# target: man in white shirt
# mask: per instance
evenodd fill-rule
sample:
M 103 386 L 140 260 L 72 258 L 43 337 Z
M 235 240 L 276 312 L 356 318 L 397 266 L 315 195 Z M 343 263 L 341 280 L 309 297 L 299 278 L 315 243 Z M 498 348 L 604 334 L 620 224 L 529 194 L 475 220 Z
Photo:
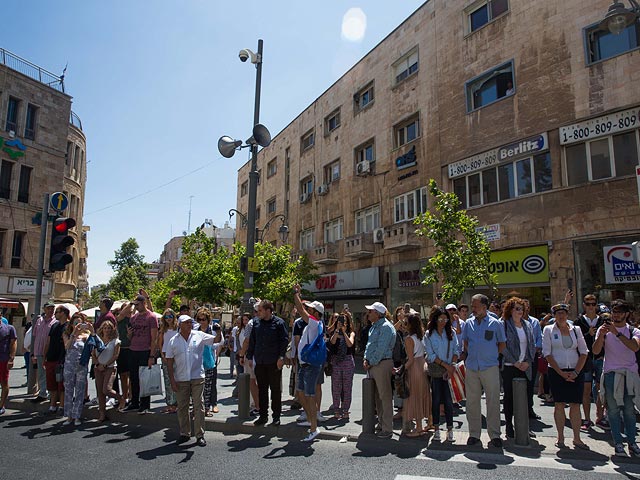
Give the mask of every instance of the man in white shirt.
M 205 345 L 211 346 L 215 349 L 219 348 L 222 342 L 215 344 L 216 336 L 192 329 L 193 319 L 187 315 L 180 315 L 179 320 L 179 333 L 172 338 L 166 348 L 167 366 L 172 390 L 176 393 L 178 405 L 177 410 L 180 434 L 176 444 L 181 444 L 189 441 L 191 434 L 189 412 L 189 404 L 192 399 L 194 408 L 194 422 L 196 441 L 197 446 L 207 446 L 204 437 L 204 425 L 205 413 L 203 401 L 203 393 L 205 378 L 202 357 Z

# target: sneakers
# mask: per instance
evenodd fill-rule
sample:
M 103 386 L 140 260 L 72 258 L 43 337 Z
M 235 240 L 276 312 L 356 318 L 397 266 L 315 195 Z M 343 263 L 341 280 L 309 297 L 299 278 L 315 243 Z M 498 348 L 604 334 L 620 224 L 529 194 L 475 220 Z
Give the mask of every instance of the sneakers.
M 455 441 L 454 436 L 453 430 L 449 430 L 447 431 L 446 440 L 448 442 L 453 442 Z
M 580 430 L 584 432 L 588 432 L 591 427 L 593 426 L 593 422 L 592 422 L 588 420 L 583 420 L 581 424 Z
M 637 443 L 631 443 L 633 444 L 629 444 L 629 451 L 632 456 L 636 456 L 636 457 L 640 456 L 640 448 Z
M 300 415 L 296 418 L 296 422 L 302 422 L 307 421 L 307 417 L 306 412 L 303 411 L 301 415 Z
M 610 430 L 610 426 L 608 421 L 606 418 L 602 418 L 596 422 L 596 426 L 600 427 L 601 428 L 606 431 L 608 431 Z
M 314 430 L 316 431 L 310 432 L 309 432 L 308 436 L 303 439 L 302 442 L 310 442 L 314 441 L 319 434 L 320 433 L 318 429 Z
M 623 444 L 620 443 L 615 445 L 615 451 L 614 455 L 617 456 L 623 457 L 627 457 L 627 455 Z
M 4 407 L 1 407 L 0 410 L 0 415 L 2 415 L 6 413 L 6 411 Z
M 311 425 L 309 421 L 305 420 L 306 421 L 298 422 L 297 421 L 297 425 L 303 427 L 310 427 Z
M 116 400 L 113 398 L 109 398 L 106 403 L 106 407 L 114 407 L 116 404 Z
M 266 424 L 268 420 L 267 417 L 260 417 L 254 421 L 253 424 L 255 426 L 261 426 Z
M 440 442 L 441 440 L 441 433 L 439 429 L 436 429 L 433 436 L 432 440 L 436 442 Z
M 74 425 L 77 427 L 81 425 L 81 420 L 79 419 L 75 419 L 74 421 Z
M 138 412 L 139 416 L 140 415 L 150 414 L 151 413 L 150 409 L 139 409 Z
M 258 409 L 254 408 L 250 410 L 250 416 L 255 417 L 255 416 L 259 416 L 260 413 Z
M 321 412 L 318 412 L 317 415 L 317 421 L 321 423 L 325 422 L 329 419 L 328 418 L 323 416 Z
M 506 436 L 507 438 L 511 438 L 511 439 L 515 438 L 515 435 L 514 428 L 512 424 L 506 424 L 505 428 Z

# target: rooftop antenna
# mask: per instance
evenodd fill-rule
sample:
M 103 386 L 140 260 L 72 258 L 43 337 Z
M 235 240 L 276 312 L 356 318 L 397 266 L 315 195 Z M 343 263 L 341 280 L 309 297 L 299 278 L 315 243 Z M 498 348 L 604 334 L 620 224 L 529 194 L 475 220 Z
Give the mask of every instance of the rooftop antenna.
M 192 199 L 195 197 L 192 195 L 188 198 L 190 199 L 190 203 L 188 217 L 188 221 L 187 234 L 190 234 L 191 230 L 190 227 L 192 208 Z

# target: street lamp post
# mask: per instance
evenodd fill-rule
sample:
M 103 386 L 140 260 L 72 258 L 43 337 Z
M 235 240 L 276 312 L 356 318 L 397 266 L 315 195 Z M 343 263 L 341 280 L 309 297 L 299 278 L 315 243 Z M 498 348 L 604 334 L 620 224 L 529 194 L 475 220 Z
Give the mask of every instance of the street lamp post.
M 262 229 L 255 228 L 255 238 L 258 242 L 262 242 L 264 238 L 264 234 L 268 231 L 271 225 L 274 221 L 279 219 L 282 223 L 278 229 L 278 233 L 282 242 L 286 243 L 288 236 L 289 229 L 286 223 L 286 216 L 282 214 L 279 214 L 272 217 L 265 225 Z M 231 219 L 234 215 L 238 215 L 242 221 L 242 226 L 248 225 L 248 220 L 246 215 L 235 209 L 229 209 L 229 218 Z

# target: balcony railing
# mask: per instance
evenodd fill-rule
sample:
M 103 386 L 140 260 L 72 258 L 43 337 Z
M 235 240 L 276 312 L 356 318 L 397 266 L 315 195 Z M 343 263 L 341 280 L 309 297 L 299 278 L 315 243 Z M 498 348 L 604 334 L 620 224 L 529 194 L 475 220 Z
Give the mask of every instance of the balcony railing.
M 71 111 L 70 118 L 70 124 L 80 130 L 82 130 L 82 125 L 81 120 L 78 115 Z
M 64 93 L 64 75 L 58 76 L 10 52 L 4 49 L 0 48 L 0 62 L 4 65 L 29 77 L 59 91 Z

